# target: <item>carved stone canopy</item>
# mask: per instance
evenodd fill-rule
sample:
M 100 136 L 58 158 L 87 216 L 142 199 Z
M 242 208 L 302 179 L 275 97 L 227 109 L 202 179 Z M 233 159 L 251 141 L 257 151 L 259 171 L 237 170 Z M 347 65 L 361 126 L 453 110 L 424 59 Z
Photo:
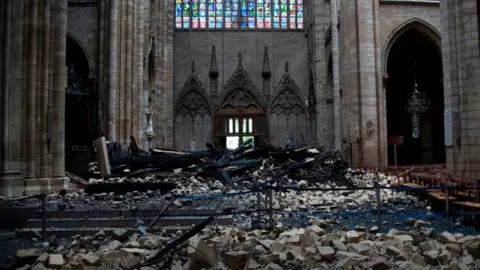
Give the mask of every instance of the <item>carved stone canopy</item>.
M 295 92 L 291 89 L 284 89 L 277 95 L 273 101 L 273 107 L 270 113 L 279 114 L 283 113 L 287 114 L 295 114 L 297 115 L 301 113 L 305 113 L 305 106 L 302 101 Z
M 179 114 L 183 116 L 188 115 L 195 117 L 195 115 L 202 115 L 211 114 L 211 106 L 206 92 L 200 82 L 198 78 L 195 74 L 191 74 L 187 80 L 182 90 L 177 98 L 174 106 L 174 110 L 175 114 Z
M 288 115 L 289 114 L 295 114 L 306 113 L 307 108 L 302 95 L 296 84 L 290 74 L 286 72 L 280 81 L 271 102 L 270 108 L 270 112 L 276 114 L 280 114 L 284 113 Z M 286 71 L 288 66 L 286 61 Z
M 224 109 L 228 108 L 241 109 L 246 109 L 253 108 L 260 109 L 261 107 L 260 105 L 254 96 L 248 91 L 245 89 L 239 88 L 234 91 L 226 98 L 222 104 L 221 108 Z
M 241 53 L 239 53 L 239 62 L 237 67 L 225 87 L 219 99 L 219 109 L 228 108 L 246 108 L 250 105 L 263 110 L 264 108 L 262 100 L 259 95 L 254 84 L 243 67 L 241 63 Z
M 197 90 L 193 89 L 186 93 L 183 97 L 177 109 L 177 114 L 183 115 L 190 115 L 193 117 L 196 115 L 202 115 L 210 114 L 210 111 L 206 102 L 205 97 Z

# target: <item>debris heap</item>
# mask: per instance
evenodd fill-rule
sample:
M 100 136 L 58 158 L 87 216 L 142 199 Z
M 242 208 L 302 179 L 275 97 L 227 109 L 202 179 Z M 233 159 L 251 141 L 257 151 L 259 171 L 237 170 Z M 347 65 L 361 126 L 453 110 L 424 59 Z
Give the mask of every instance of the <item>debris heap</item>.
M 297 229 L 279 227 L 272 231 L 257 230 L 247 231 L 232 227 L 210 227 L 184 241 L 180 242 L 174 239 L 181 239 L 184 234 L 180 231 L 175 235 L 162 234 L 156 235 L 134 235 L 126 240 L 124 231 L 120 230 L 109 240 L 102 231 L 93 236 L 75 236 L 69 244 L 59 245 L 52 239 L 50 248 L 18 250 L 14 261 L 19 269 L 42 269 L 46 267 L 54 269 L 86 269 L 90 267 L 107 266 L 101 269 L 241 269 L 365 269 L 480 269 L 480 237 L 444 232 L 437 236 L 429 229 L 422 226 L 409 231 L 390 230 L 387 234 L 352 230 L 345 231 L 329 230 L 332 220 L 311 219 L 309 226 Z

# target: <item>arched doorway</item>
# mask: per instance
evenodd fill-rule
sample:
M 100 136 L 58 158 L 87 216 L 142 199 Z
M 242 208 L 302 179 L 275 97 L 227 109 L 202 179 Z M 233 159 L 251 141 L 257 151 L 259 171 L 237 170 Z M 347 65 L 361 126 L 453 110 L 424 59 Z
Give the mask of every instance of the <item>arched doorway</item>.
M 268 125 L 265 111 L 259 103 L 254 99 L 249 91 L 240 88 L 231 92 L 229 96 L 222 104 L 215 115 L 214 131 L 215 143 L 216 145 L 226 149 L 234 149 L 249 139 L 253 139 L 253 145 L 260 145 L 264 143 L 268 136 Z
M 83 48 L 78 41 L 69 34 L 67 34 L 66 51 L 66 60 L 67 74 L 65 120 L 65 140 L 67 148 L 76 147 L 91 147 L 93 141 L 97 135 L 97 97 L 93 91 L 92 86 L 89 80 L 90 74 L 90 67 L 88 58 Z
M 413 164 L 433 164 L 444 163 L 446 159 L 444 141 L 444 125 L 443 121 L 444 103 L 442 75 L 442 61 L 439 46 L 428 37 L 425 30 L 417 27 L 409 27 L 396 38 L 389 51 L 387 63 L 388 83 L 386 91 L 387 101 L 387 131 L 389 140 L 388 153 L 388 164 L 394 165 L 396 151 L 398 165 Z M 419 92 L 425 93 L 429 104 L 428 109 L 424 112 L 419 114 L 418 122 L 413 117 L 412 113 L 407 110 L 408 95 L 414 91 L 416 83 Z M 395 152 L 393 144 L 400 143 L 403 136 L 403 143 L 397 147 Z M 412 123 L 418 123 L 418 132 Z

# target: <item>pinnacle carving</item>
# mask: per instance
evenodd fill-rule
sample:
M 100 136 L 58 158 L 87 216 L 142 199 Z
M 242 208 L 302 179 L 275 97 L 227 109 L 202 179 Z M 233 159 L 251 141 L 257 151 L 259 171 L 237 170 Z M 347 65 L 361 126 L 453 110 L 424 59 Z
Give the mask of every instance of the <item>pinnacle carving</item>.
M 209 73 L 209 77 L 213 80 L 217 79 L 219 74 L 217 66 L 216 51 L 215 46 L 212 46 L 212 50 L 211 63 Z
M 269 47 L 265 46 L 264 53 L 264 60 L 263 64 L 262 77 L 265 79 L 269 79 L 271 77 L 271 73 L 270 69 L 268 53 L 268 48 Z
M 242 66 L 242 54 L 240 51 L 238 54 L 238 66 Z
M 192 61 L 191 64 L 191 73 L 194 74 L 195 72 L 195 61 Z
M 289 64 L 287 60 L 285 63 L 285 73 L 288 73 L 289 71 Z

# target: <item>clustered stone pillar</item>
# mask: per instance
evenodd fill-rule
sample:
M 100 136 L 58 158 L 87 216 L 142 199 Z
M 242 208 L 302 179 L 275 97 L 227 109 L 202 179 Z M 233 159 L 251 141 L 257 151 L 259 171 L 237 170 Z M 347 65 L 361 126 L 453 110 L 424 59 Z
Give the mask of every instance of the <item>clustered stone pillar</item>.
M 1 117 L 1 140 L 0 195 L 7 196 L 17 196 L 23 193 L 35 193 L 63 188 L 65 176 L 64 167 L 64 129 L 65 87 L 64 76 L 66 41 L 67 9 L 67 0 L 31 0 L 27 1 L 3 0 L 0 7 L 0 19 L 1 25 L 0 40 L 2 40 L 0 64 L 2 70 L 0 79 L 2 112 Z
M 145 96 L 144 81 L 148 68 L 146 59 L 148 48 L 145 41 L 149 35 L 145 25 L 151 21 L 145 15 L 150 7 L 144 5 L 158 5 L 154 2 L 139 0 L 125 1 L 113 0 L 107 2 L 109 6 L 104 10 L 109 10 L 109 16 L 108 31 L 101 30 L 102 38 L 109 47 L 108 57 L 104 63 L 108 71 L 108 82 L 105 87 L 108 107 L 108 140 L 116 142 L 124 145 L 129 143 L 130 136 L 135 136 L 138 141 L 146 140 L 145 133 L 145 113 L 148 97 Z M 156 13 L 155 16 L 162 17 Z
M 110 32 L 109 48 L 110 52 L 109 57 L 109 72 L 108 95 L 108 140 L 116 141 L 117 137 L 117 133 L 116 131 L 117 127 L 116 123 L 117 119 L 117 85 L 118 81 L 117 76 L 117 47 L 118 19 L 118 0 L 110 0 L 110 23 L 109 34 Z
M 52 185 L 57 186 L 65 180 L 65 96 L 65 78 L 64 74 L 65 70 L 66 54 L 66 38 L 55 38 L 53 44 L 54 48 L 64 48 L 62 49 L 54 50 L 53 61 L 53 77 L 52 102 L 53 106 L 52 111 L 52 156 L 55 157 L 52 162 Z M 63 0 L 55 0 L 54 13 L 54 19 L 55 23 L 54 30 L 54 37 L 66 37 L 67 29 L 67 1 Z
M 354 142 L 358 137 L 359 143 L 353 157 L 353 167 L 378 167 L 384 164 L 382 153 L 388 150 L 382 148 L 387 135 L 381 133 L 381 118 L 379 109 L 383 90 L 382 86 L 381 57 L 381 44 L 379 44 L 379 6 L 378 1 L 368 0 L 357 0 L 353 6 L 347 1 L 340 1 L 341 27 L 339 32 L 342 42 L 342 72 L 340 80 L 345 83 L 341 85 L 343 92 L 343 119 L 345 138 L 350 138 Z
M 341 97 L 340 93 L 339 70 L 339 55 L 338 48 L 339 44 L 338 27 L 338 13 L 337 0 L 330 1 L 331 12 L 330 16 L 331 16 L 332 56 L 333 97 L 334 113 L 334 149 L 340 150 L 342 147 L 341 116 Z

